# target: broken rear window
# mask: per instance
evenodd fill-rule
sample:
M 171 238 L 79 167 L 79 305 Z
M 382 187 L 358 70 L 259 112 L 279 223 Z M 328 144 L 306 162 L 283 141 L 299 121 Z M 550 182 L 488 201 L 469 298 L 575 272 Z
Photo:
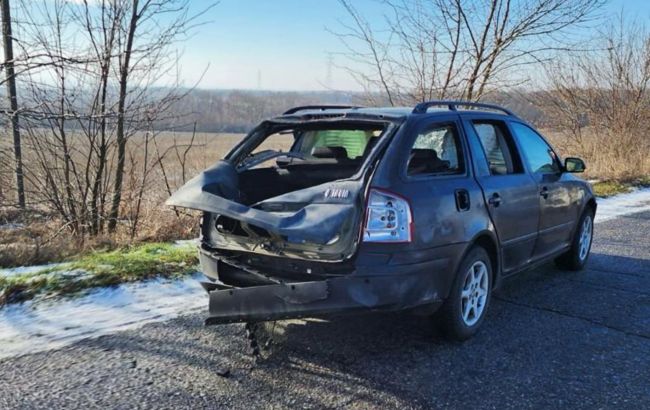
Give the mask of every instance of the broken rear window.
M 315 163 L 322 164 L 360 165 L 377 142 L 385 128 L 379 125 L 357 124 L 326 124 L 320 125 L 310 124 L 307 126 L 276 130 L 262 138 L 255 146 L 250 148 L 250 153 L 239 166 L 240 170 L 266 166 L 269 161 L 274 160 L 276 165 L 281 167 L 292 165 Z

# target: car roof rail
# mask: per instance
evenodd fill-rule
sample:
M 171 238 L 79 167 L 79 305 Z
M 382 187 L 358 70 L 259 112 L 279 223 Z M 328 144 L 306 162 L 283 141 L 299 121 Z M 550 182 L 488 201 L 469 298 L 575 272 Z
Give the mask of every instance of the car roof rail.
M 288 115 L 296 113 L 300 111 L 311 110 L 318 110 L 322 111 L 340 109 L 350 109 L 365 108 L 361 106 L 349 105 L 306 105 L 304 106 L 300 106 L 294 107 L 284 112 L 282 115 Z
M 411 113 L 418 114 L 423 114 L 427 112 L 428 108 L 438 106 L 447 106 L 450 111 L 457 111 L 459 106 L 469 107 L 484 108 L 500 111 L 510 116 L 517 117 L 513 112 L 503 107 L 496 105 L 476 102 L 464 101 L 442 100 L 432 100 L 423 102 L 416 105 Z

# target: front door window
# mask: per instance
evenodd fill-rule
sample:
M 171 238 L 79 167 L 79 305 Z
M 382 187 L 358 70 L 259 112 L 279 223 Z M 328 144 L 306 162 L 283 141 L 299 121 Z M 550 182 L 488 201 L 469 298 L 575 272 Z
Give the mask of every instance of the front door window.
M 542 137 L 529 127 L 523 124 L 513 122 L 512 127 L 520 144 L 523 155 L 530 171 L 534 173 L 543 174 L 548 174 L 559 173 L 561 169 L 557 156 L 551 148 Z

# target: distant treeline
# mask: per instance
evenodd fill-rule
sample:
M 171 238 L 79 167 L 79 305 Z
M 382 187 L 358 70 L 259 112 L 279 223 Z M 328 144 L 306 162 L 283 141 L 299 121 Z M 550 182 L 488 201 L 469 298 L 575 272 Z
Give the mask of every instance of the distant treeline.
M 156 126 L 160 128 L 182 130 L 191 130 L 196 123 L 196 130 L 203 132 L 227 132 L 240 133 L 248 131 L 264 119 L 281 114 L 289 108 L 296 106 L 315 104 L 363 104 L 363 95 L 348 92 L 326 91 L 285 92 L 242 90 L 210 90 L 196 89 L 191 91 L 182 99 L 174 103 L 172 109 L 183 114 L 178 118 L 174 118 L 172 122 L 161 121 Z
M 168 109 L 169 113 L 154 121 L 154 128 L 161 130 L 192 131 L 196 127 L 196 132 L 213 132 L 244 133 L 249 131 L 262 120 L 279 115 L 291 107 L 318 104 L 347 104 L 365 106 L 389 106 L 378 94 L 370 96 L 361 92 L 331 91 L 280 91 L 201 89 L 177 90 L 172 92 L 183 96 L 174 100 Z M 525 120 L 540 126 L 553 127 L 552 119 L 543 114 L 544 99 L 548 97 L 547 93 L 528 91 L 492 92 L 481 101 L 499 104 L 512 110 Z M 151 99 L 169 92 L 167 88 L 155 88 L 149 91 Z M 79 106 L 79 111 L 83 112 L 90 103 L 79 96 L 74 106 Z M 39 106 L 38 101 L 32 101 L 28 98 L 23 98 L 26 106 Z M 73 121 L 68 121 L 65 128 L 78 128 L 80 123 Z M 32 118 L 32 125 L 40 123 L 37 118 Z M 0 89 L 0 98 L 4 99 L 4 92 Z
M 189 92 L 187 96 L 175 103 L 172 110 L 184 114 L 170 121 L 159 121 L 156 127 L 162 129 L 192 130 L 195 123 L 197 132 L 225 132 L 242 133 L 248 131 L 262 120 L 282 113 L 291 107 L 314 104 L 344 104 L 367 105 L 367 95 L 361 93 L 334 91 L 304 91 L 284 92 L 244 90 L 209 90 L 197 89 Z M 542 111 L 531 102 L 535 98 L 534 93 L 518 92 L 509 94 L 493 93 L 490 98 L 484 98 L 486 102 L 499 103 L 513 110 L 524 119 L 539 124 L 543 119 Z

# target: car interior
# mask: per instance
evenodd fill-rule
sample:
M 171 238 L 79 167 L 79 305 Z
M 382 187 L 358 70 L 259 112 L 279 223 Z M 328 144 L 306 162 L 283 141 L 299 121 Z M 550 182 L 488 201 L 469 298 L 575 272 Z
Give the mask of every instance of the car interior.
M 268 142 L 273 138 L 284 138 L 282 149 L 296 155 L 275 157 L 275 161 L 267 161 L 240 173 L 239 177 L 240 199 L 243 204 L 250 205 L 280 195 L 318 185 L 331 181 L 348 178 L 355 174 L 379 140 L 384 130 L 376 125 L 370 127 L 348 126 L 343 128 L 331 126 L 327 127 L 302 129 L 286 130 L 269 135 L 260 145 L 273 146 L 276 151 L 279 145 Z M 260 152 L 260 147 L 252 149 L 252 156 Z M 287 141 L 288 134 L 293 137 Z

